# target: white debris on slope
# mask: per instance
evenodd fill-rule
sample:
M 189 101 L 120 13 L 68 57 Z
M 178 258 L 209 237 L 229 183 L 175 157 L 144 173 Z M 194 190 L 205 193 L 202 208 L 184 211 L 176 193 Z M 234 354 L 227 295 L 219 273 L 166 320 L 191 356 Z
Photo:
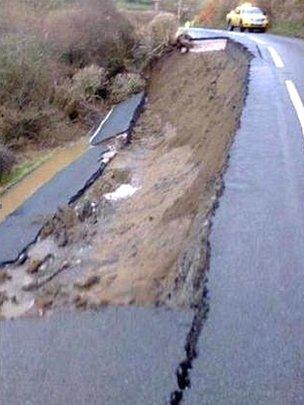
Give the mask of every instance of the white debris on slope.
M 123 184 L 119 186 L 114 192 L 105 194 L 104 197 L 106 200 L 111 201 L 115 201 L 133 196 L 139 188 L 133 186 L 129 184 Z
M 112 149 L 107 152 L 103 154 L 101 162 L 104 164 L 108 164 L 116 155 L 117 154 L 117 150 L 116 149 Z
M 102 157 L 101 162 L 104 164 L 108 164 L 117 154 L 119 150 L 123 148 L 127 141 L 127 137 L 128 135 L 127 133 L 123 133 L 114 138 L 109 146 L 109 150 L 102 155 Z

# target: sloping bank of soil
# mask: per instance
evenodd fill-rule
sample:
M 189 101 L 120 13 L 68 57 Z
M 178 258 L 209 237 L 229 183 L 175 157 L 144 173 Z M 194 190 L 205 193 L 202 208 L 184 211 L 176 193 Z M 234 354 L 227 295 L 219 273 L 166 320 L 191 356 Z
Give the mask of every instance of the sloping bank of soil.
M 72 307 L 93 308 L 108 304 L 123 305 L 163 305 L 185 307 L 196 306 L 201 295 L 202 282 L 208 259 L 208 238 L 210 230 L 210 217 L 221 188 L 221 176 L 228 158 L 229 149 L 238 125 L 245 96 L 249 56 L 241 49 L 229 42 L 226 51 L 210 53 L 181 55 L 175 52 L 160 60 L 151 73 L 148 105 L 136 126 L 131 145 L 122 149 L 108 166 L 103 177 L 94 184 L 83 199 L 70 208 L 63 208 L 45 229 L 40 240 L 29 250 L 29 259 L 22 265 L 8 267 L 0 285 L 3 302 L 1 308 L 3 316 L 18 315 L 25 312 L 32 314 Z M 119 198 L 119 193 L 110 194 L 123 184 L 128 185 L 118 190 L 128 194 L 128 198 Z

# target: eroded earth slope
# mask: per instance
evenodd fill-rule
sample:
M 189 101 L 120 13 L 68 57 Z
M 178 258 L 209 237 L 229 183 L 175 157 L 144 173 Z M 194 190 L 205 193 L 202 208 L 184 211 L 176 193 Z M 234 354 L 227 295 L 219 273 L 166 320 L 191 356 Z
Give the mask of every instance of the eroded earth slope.
M 245 95 L 248 70 L 248 55 L 241 49 L 228 42 L 226 50 L 217 52 L 180 54 L 172 52 L 158 62 L 150 72 L 147 106 L 134 131 L 131 144 L 120 148 L 114 159 L 108 165 L 104 174 L 91 188 L 82 199 L 69 207 L 62 207 L 45 227 L 36 244 L 29 249 L 27 260 L 22 264 L 11 265 L 1 270 L 0 283 L 0 314 L 4 317 L 42 314 L 46 312 L 79 308 L 97 308 L 108 304 L 149 306 L 160 305 L 183 307 L 196 306 L 201 295 L 205 271 L 208 265 L 208 238 L 210 230 L 210 219 L 222 186 L 221 176 L 226 166 L 229 151 L 240 117 Z M 116 141 L 110 146 L 117 148 L 122 144 Z

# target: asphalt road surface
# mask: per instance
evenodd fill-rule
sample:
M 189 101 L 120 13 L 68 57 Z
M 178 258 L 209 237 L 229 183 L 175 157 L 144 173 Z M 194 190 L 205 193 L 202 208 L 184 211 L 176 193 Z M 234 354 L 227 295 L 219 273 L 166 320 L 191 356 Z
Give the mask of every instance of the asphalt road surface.
M 208 286 L 210 294 L 210 313 L 199 339 L 199 355 L 191 371 L 191 389 L 184 392 L 184 404 L 304 404 L 304 172 L 304 76 L 304 41 L 267 35 L 230 33 L 220 31 L 196 30 L 197 37 L 228 36 L 245 45 L 256 57 L 252 60 L 248 95 L 240 126 L 231 153 L 230 164 L 225 177 L 226 188 L 215 217 L 211 240 L 211 266 Z M 178 365 L 184 356 L 183 349 L 191 320 L 191 314 L 163 311 L 140 310 L 136 316 L 131 308 L 124 311 L 65 316 L 59 319 L 8 322 L 0 326 L 0 403 L 9 404 L 139 404 L 164 404 L 175 386 L 174 364 Z
M 98 405 L 113 404 L 164 404 L 169 398 L 170 390 L 175 384 L 176 359 L 184 357 L 184 338 L 190 327 L 192 320 L 192 314 L 187 312 L 130 308 L 112 308 L 96 313 L 87 312 L 54 317 L 49 320 L 21 320 L 17 322 L 7 322 L 1 325 L 0 346 L 0 405 L 79 405 L 94 404 Z
M 130 97 L 126 100 L 114 106 L 105 119 L 96 130 L 91 139 L 91 145 L 97 145 L 104 141 L 112 138 L 120 134 L 125 134 L 130 135 L 134 125 L 143 107 L 145 99 L 145 92 L 141 92 Z
M 304 41 L 284 38 L 271 35 L 233 33 L 228 35 L 245 45 L 257 56 L 252 61 L 248 96 L 241 123 L 231 153 L 230 164 L 224 180 L 226 188 L 215 217 L 211 241 L 211 267 L 208 287 L 210 295 L 210 315 L 201 334 L 199 348 L 200 354 L 192 373 L 192 389 L 185 394 L 185 404 L 304 404 L 304 142 Z M 226 35 L 226 32 L 210 32 L 214 35 Z

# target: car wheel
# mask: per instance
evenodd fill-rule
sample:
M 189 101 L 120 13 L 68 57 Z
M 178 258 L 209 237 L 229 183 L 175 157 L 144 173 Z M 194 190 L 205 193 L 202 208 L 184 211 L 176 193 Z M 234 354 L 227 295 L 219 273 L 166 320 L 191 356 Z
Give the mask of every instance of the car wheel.
M 261 28 L 260 31 L 261 33 L 265 33 L 266 32 L 266 28 Z
M 228 31 L 234 31 L 234 27 L 231 23 L 231 21 L 228 21 L 227 28 Z
M 245 32 L 245 28 L 242 26 L 240 26 L 240 32 Z

